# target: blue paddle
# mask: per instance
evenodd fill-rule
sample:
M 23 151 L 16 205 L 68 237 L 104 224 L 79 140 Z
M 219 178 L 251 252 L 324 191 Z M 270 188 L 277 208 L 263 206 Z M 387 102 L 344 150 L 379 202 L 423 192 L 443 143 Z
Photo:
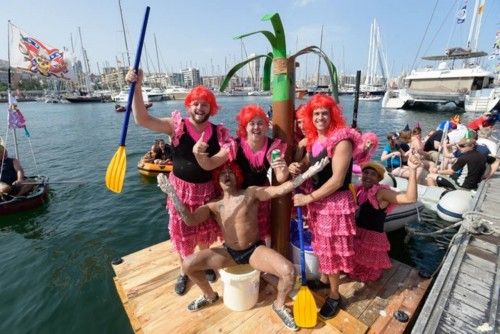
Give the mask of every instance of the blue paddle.
M 105 177 L 105 182 L 108 189 L 119 194 L 122 190 L 126 169 L 126 155 L 125 144 L 129 121 L 132 101 L 133 99 L 136 83 L 134 82 L 130 85 L 125 117 L 122 129 L 119 147 L 108 166 Z M 137 71 L 139 67 L 145 35 L 147 25 L 150 11 L 150 7 L 147 5 L 145 13 L 135 59 L 133 70 Z

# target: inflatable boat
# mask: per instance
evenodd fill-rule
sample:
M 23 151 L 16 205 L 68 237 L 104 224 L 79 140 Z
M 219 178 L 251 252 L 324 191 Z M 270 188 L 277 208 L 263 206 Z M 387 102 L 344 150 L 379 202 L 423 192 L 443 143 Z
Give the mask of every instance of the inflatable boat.
M 442 187 L 419 185 L 417 190 L 418 194 L 418 200 L 422 202 L 425 206 L 427 208 L 437 213 L 439 217 L 449 222 L 456 222 L 462 220 L 462 214 L 469 210 L 470 205 L 475 192 L 474 190 L 448 190 Z M 406 191 L 408 184 L 408 180 L 404 178 L 396 177 L 388 173 L 387 172 L 382 182 L 401 191 Z
M 164 164 L 148 163 L 140 161 L 139 162 L 137 168 L 138 168 L 138 172 L 142 175 L 150 177 L 154 177 L 158 175 L 160 173 L 167 173 L 171 172 L 173 167 L 172 164 Z

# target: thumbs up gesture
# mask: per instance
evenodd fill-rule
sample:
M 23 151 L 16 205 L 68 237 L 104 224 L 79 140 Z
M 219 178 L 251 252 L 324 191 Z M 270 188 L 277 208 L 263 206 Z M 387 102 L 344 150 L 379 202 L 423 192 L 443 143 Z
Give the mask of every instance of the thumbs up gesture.
M 200 136 L 200 137 L 193 147 L 193 154 L 196 156 L 207 156 L 208 154 L 206 151 L 208 147 L 208 145 L 204 140 L 205 132 L 201 132 L 203 133 Z

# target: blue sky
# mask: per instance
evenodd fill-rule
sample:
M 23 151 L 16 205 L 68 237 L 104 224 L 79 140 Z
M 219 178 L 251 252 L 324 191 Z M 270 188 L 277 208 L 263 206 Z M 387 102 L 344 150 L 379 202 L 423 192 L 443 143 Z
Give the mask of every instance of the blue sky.
M 321 26 L 324 25 L 323 50 L 332 57 L 339 71 L 351 73 L 358 69 L 366 71 L 368 52 L 370 24 L 375 17 L 378 21 L 391 73 L 399 73 L 403 70 L 411 69 L 421 44 L 418 56 L 443 53 L 444 48 L 452 46 L 465 46 L 474 4 L 473 0 L 468 1 L 467 19 L 464 24 L 456 25 L 456 13 L 465 0 L 418 1 L 402 0 L 354 0 L 350 1 L 330 0 L 227 0 L 154 0 L 148 1 L 122 0 L 122 6 L 132 60 L 146 4 L 151 7 L 146 43 L 150 67 L 156 67 L 157 61 L 153 35 L 156 35 L 162 69 L 178 71 L 181 67 L 192 66 L 200 68 L 202 74 L 223 73 L 226 65 L 241 61 L 242 54 L 242 43 L 232 38 L 237 35 L 258 30 L 272 30 L 270 23 L 260 21 L 264 14 L 278 12 L 283 22 L 287 39 L 287 49 L 289 53 L 310 45 L 319 45 Z M 72 36 L 77 56 L 81 55 L 77 28 L 81 26 L 84 45 L 90 59 L 92 70 L 97 73 L 97 62 L 101 67 L 107 62 L 114 67 L 116 57 L 123 59 L 125 49 L 118 5 L 118 0 L 95 0 L 77 1 L 46 0 L 42 1 L 24 0 L 1 5 L 0 20 L 6 28 L 9 19 L 17 26 L 53 47 L 70 46 Z M 500 29 L 500 0 L 486 1 L 479 48 L 491 54 L 496 31 Z M 247 37 L 243 43 L 248 54 L 269 52 L 269 46 L 262 35 Z M 301 76 L 307 70 L 310 76 L 317 69 L 317 56 L 299 57 Z M 7 59 L 7 31 L 0 35 L 0 59 Z M 485 58 L 483 64 L 492 68 L 494 63 Z M 428 23 L 434 11 L 426 37 L 422 42 Z M 423 64 L 418 59 L 414 66 Z

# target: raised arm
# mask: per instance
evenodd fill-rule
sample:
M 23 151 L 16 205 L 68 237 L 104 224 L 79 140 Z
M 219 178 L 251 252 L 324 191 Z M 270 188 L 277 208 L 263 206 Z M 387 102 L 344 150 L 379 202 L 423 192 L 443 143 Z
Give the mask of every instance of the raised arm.
M 408 160 L 408 166 L 410 170 L 408 184 L 407 189 L 405 193 L 401 193 L 394 191 L 390 189 L 382 189 L 378 191 L 377 195 L 377 199 L 379 203 L 383 206 L 383 202 L 387 202 L 393 204 L 407 204 L 416 202 L 418 194 L 417 191 L 417 181 L 416 172 L 421 163 L 420 159 L 415 155 L 411 154 Z
M 168 179 L 168 177 L 164 174 L 160 173 L 157 177 L 158 185 L 163 192 L 172 199 L 174 205 L 186 225 L 193 226 L 198 224 L 204 221 L 210 217 L 211 212 L 210 207 L 211 203 L 208 203 L 199 207 L 192 213 L 188 210 L 180 200 Z
M 303 182 L 319 172 L 328 164 L 330 158 L 326 157 L 320 161 L 316 162 L 313 166 L 309 167 L 306 171 L 295 178 L 282 184 L 278 186 L 258 187 L 250 187 L 254 189 L 256 198 L 260 201 L 264 201 L 290 193 L 294 189 L 300 186 Z
M 208 144 L 204 141 L 205 132 L 202 133 L 200 137 L 193 147 L 193 153 L 200 167 L 204 169 L 209 171 L 219 167 L 227 161 L 229 157 L 229 153 L 224 147 L 217 153 L 213 156 L 209 157 L 206 151 L 208 148 Z
M 143 71 L 139 69 L 137 74 L 133 69 L 130 69 L 126 75 L 126 81 L 131 82 L 129 83 L 135 82 L 136 84 L 132 104 L 132 108 L 134 119 L 137 124 L 141 126 L 149 129 L 156 132 L 165 133 L 169 135 L 173 135 L 173 126 L 171 118 L 158 118 L 150 115 L 147 110 L 143 99 L 142 92 Z

